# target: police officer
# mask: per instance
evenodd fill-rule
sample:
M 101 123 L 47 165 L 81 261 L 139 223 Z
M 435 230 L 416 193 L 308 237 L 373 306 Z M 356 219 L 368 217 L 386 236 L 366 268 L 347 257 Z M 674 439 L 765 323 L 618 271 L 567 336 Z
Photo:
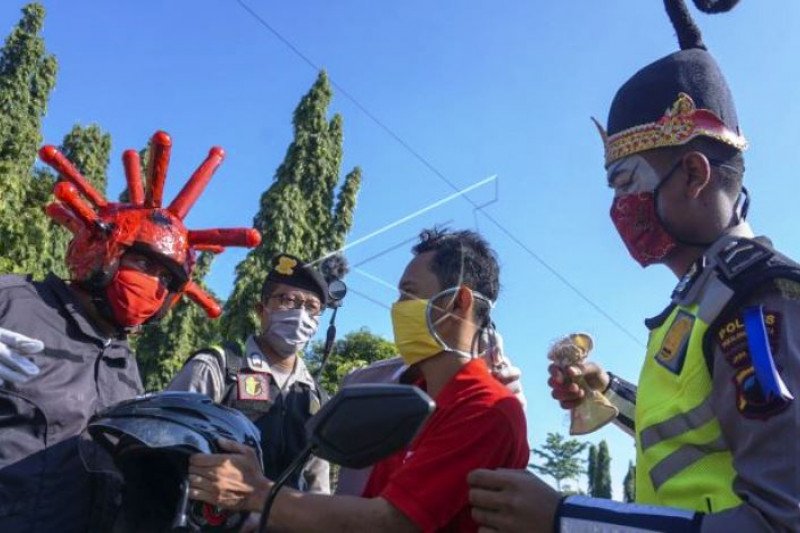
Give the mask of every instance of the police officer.
M 328 285 L 318 270 L 288 253 L 276 256 L 262 286 L 261 297 L 256 309 L 261 321 L 261 334 L 248 336 L 243 356 L 234 343 L 202 350 L 192 356 L 168 386 L 168 390 L 182 390 L 204 393 L 217 402 L 241 410 L 261 429 L 265 473 L 272 478 L 278 477 L 307 444 L 305 422 L 319 409 L 324 397 L 324 392 L 309 372 L 300 354 L 318 329 L 320 316 L 328 301 Z M 303 470 L 288 480 L 288 485 L 299 490 L 323 493 L 330 493 L 329 464 L 322 459 L 312 458 Z
M 473 512 L 479 522 L 494 531 L 576 530 L 587 531 L 709 531 L 713 532 L 800 531 L 800 399 L 800 306 L 800 265 L 776 251 L 765 237 L 755 237 L 745 219 L 748 204 L 742 187 L 744 139 L 741 133 L 731 95 L 716 62 L 706 50 L 682 0 L 666 0 L 667 10 L 678 35 L 682 49 L 645 67 L 628 80 L 616 94 L 603 135 L 609 186 L 615 191 L 610 215 L 631 256 L 643 266 L 665 264 L 680 280 L 665 311 L 646 321 L 650 336 L 638 388 L 592 364 L 550 370 L 553 395 L 566 409 L 580 404 L 585 394 L 570 379 L 582 374 L 590 385 L 606 394 L 621 410 L 616 423 L 636 437 L 636 504 L 627 505 L 579 496 L 562 497 L 533 475 L 520 472 L 475 471 L 471 476 Z M 716 2 L 712 9 L 729 9 L 735 2 Z
M 78 436 L 93 413 L 143 392 L 135 359 L 126 338 L 143 324 L 163 315 L 184 293 L 201 302 L 210 314 L 219 314 L 219 306 L 189 280 L 194 264 L 194 245 L 256 245 L 261 237 L 253 230 L 211 230 L 190 235 L 181 220 L 200 193 L 207 173 L 199 170 L 169 207 L 161 209 L 161 195 L 171 141 L 165 133 L 157 132 L 152 142 L 155 163 L 149 167 L 162 171 L 149 174 L 146 198 L 138 175 L 139 158 L 125 155 L 131 204 L 109 204 L 54 147 L 44 147 L 39 156 L 58 171 L 63 179 L 55 186 L 57 201 L 46 208 L 49 215 L 74 233 L 65 258 L 72 279 L 68 282 L 52 274 L 42 281 L 33 281 L 30 276 L 0 275 L 0 473 L 0 530 L 7 532 L 59 532 L 109 531 L 120 493 L 109 478 L 90 476 L 79 458 Z

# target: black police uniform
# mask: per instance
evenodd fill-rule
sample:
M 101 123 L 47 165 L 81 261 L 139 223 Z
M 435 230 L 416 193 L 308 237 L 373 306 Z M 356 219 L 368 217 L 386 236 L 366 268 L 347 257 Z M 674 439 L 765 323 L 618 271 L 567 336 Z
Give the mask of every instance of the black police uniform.
M 41 370 L 39 375 L 24 384 L 6 383 L 0 386 L 0 529 L 4 532 L 61 532 L 104 531 L 113 514 L 117 492 L 107 478 L 89 475 L 78 454 L 78 436 L 92 415 L 120 401 L 132 398 L 143 391 L 134 355 L 124 338 L 107 338 L 89 322 L 72 292 L 61 278 L 51 274 L 42 283 L 16 275 L 0 276 L 0 327 L 40 340 L 44 343 L 44 351 L 29 357 Z

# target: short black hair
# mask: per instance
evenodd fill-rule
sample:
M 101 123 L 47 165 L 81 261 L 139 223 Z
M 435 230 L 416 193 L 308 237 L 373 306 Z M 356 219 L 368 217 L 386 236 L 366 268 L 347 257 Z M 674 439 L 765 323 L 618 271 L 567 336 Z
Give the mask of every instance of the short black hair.
M 679 157 L 691 151 L 696 151 L 704 154 L 712 164 L 712 176 L 719 180 L 718 186 L 732 198 L 738 197 L 742 190 L 745 167 L 743 155 L 741 151 L 727 144 L 705 137 L 698 137 L 683 145 L 675 148 L 674 158 Z
M 427 252 L 434 252 L 430 268 L 438 279 L 443 290 L 463 284 L 494 302 L 496 301 L 500 290 L 499 277 L 499 264 L 495 253 L 484 238 L 476 232 L 470 230 L 452 231 L 444 227 L 436 227 L 421 231 L 420 242 L 411 249 L 415 256 Z M 480 304 L 481 300 L 476 300 L 475 313 L 480 326 L 485 326 L 489 316 L 489 306 Z
M 271 295 L 272 296 L 277 286 L 277 283 L 271 279 L 265 278 L 261 288 L 261 301 L 266 304 Z

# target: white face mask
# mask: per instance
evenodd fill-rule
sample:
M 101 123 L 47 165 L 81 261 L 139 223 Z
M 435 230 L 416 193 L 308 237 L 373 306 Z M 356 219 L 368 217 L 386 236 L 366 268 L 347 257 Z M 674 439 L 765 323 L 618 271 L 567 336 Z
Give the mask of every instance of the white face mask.
M 262 332 L 262 337 L 273 350 L 281 357 L 285 358 L 295 354 L 304 348 L 317 331 L 319 323 L 319 317 L 312 316 L 303 308 L 298 309 L 278 310 L 270 311 L 270 319 L 266 331 Z

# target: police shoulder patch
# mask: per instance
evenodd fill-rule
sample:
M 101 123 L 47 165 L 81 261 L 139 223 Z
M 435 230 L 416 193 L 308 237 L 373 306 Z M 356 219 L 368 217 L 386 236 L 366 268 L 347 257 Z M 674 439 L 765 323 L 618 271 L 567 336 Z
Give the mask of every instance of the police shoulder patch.
M 684 363 L 688 347 L 688 344 L 695 321 L 695 317 L 687 312 L 681 310 L 677 314 L 665 335 L 660 348 L 655 357 L 657 362 L 675 374 L 680 374 Z
M 763 386 L 759 381 L 748 341 L 745 322 L 742 316 L 737 317 L 723 324 L 716 333 L 716 343 L 726 361 L 735 371 L 733 381 L 736 388 L 736 408 L 744 417 L 754 419 L 766 419 L 784 410 L 792 401 L 782 397 L 765 393 Z M 763 322 L 771 354 L 778 354 L 782 318 L 780 313 L 766 309 L 763 312 Z
M 242 400 L 269 401 L 269 375 L 260 373 L 249 373 L 241 372 L 237 377 L 238 400 Z

